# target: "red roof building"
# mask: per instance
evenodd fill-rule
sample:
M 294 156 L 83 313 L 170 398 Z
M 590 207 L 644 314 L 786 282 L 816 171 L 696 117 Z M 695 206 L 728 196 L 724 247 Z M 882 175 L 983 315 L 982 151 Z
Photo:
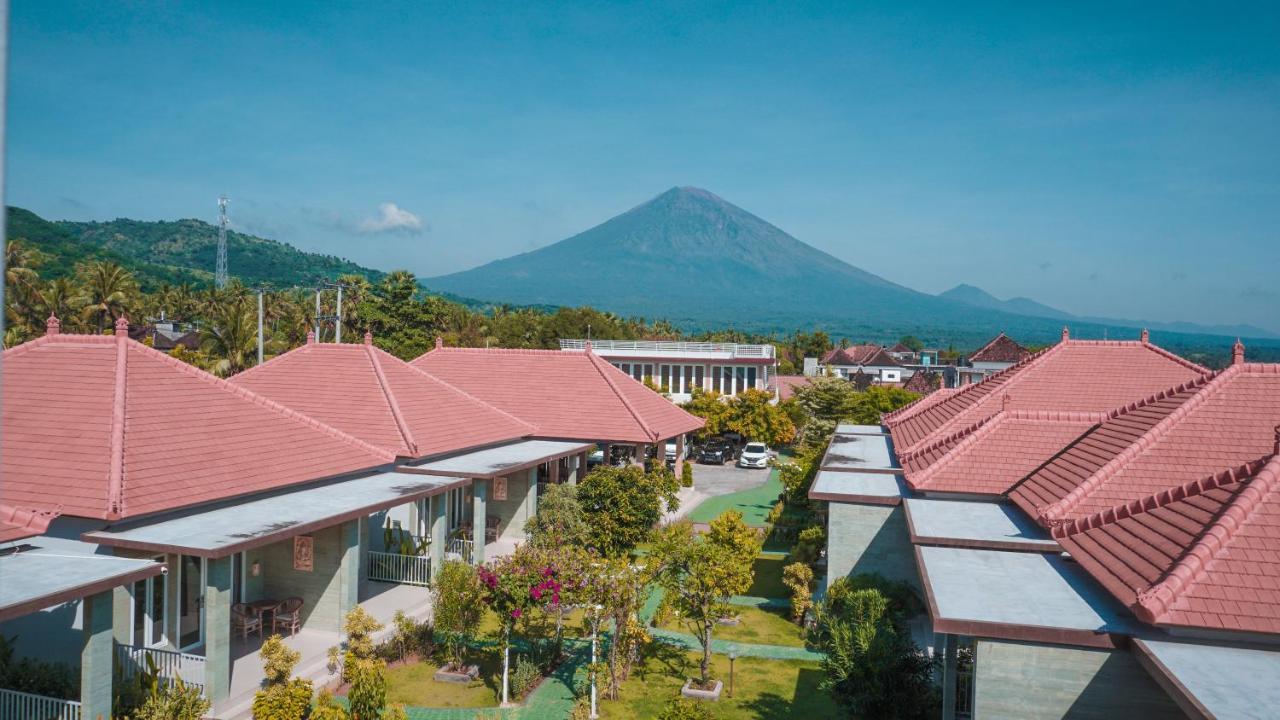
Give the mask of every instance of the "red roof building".
M 1030 357 L 1032 353 L 1002 332 L 1001 332 L 968 357 L 969 362 L 976 364 L 983 363 L 995 363 L 1012 365 Z
M 231 378 L 230 382 L 297 410 L 353 436 L 405 458 L 421 458 L 533 436 L 537 428 L 372 345 L 372 337 L 366 334 L 364 344 L 316 343 L 310 336 L 308 343 Z
M 689 414 L 594 354 L 591 350 L 524 350 L 468 348 L 445 348 L 438 342 L 436 348 L 412 361 L 412 365 L 534 426 L 538 436 L 642 444 L 655 443 L 701 428 L 705 421 Z
M 118 321 L 115 336 L 61 335 L 55 318 L 50 320 L 49 335 L 4 351 L 3 420 L 3 475 L 0 502 L 13 507 L 48 510 L 60 505 L 64 515 L 115 520 L 381 467 L 394 461 L 394 455 L 129 339 L 127 321 Z
M 859 367 L 874 366 L 894 367 L 900 364 L 883 346 L 868 344 L 866 345 L 854 345 L 844 348 L 836 348 L 826 353 L 821 360 L 821 364 L 836 367 Z
M 779 375 L 774 378 L 777 396 L 780 401 L 784 401 L 789 399 L 794 396 L 797 390 L 811 383 L 811 378 L 803 375 L 789 375 L 785 376 Z

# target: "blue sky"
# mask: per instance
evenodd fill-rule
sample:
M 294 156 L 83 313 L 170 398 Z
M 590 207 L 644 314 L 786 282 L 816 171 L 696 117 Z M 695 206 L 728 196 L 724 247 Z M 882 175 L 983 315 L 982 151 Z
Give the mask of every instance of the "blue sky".
M 1023 294 L 1072 312 L 1133 318 L 1253 323 L 1280 331 L 1280 5 L 1219 3 L 924 5 L 829 3 L 508 3 L 125 3 L 12 0 L 7 201 L 56 219 L 216 217 L 216 195 L 227 192 L 237 228 L 388 269 L 405 266 L 424 277 L 454 271 L 561 240 L 678 184 L 705 187 L 823 250 L 891 280 L 933 293 L 965 281 L 1004 297 Z

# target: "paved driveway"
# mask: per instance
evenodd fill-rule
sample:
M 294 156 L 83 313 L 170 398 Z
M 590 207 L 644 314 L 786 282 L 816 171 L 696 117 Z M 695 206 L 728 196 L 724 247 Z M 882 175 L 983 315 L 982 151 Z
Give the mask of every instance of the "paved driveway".
M 749 469 L 739 468 L 732 464 L 721 465 L 706 465 L 693 463 L 694 488 L 682 488 L 679 494 L 680 506 L 677 512 L 665 514 L 664 522 L 670 522 L 683 517 L 708 498 L 725 495 L 761 486 L 769 479 L 770 471 L 766 469 Z

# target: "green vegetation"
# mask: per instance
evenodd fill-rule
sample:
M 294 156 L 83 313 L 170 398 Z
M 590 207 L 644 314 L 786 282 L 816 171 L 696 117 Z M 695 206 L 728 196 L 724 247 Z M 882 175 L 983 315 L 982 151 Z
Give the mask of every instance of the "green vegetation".
M 626 554 L 648 539 L 655 524 L 661 519 L 664 507 L 674 509 L 678 507 L 677 493 L 680 485 L 674 473 L 659 464 L 647 471 L 636 466 L 618 467 L 603 465 L 592 470 L 578 486 L 577 498 L 585 514 L 589 537 L 589 545 L 605 556 L 618 556 Z
M 725 397 L 714 391 L 705 391 L 695 387 L 691 400 L 681 405 L 686 411 L 707 421 L 699 434 L 704 437 L 720 434 L 727 431 L 736 432 L 749 439 L 763 442 L 771 446 L 787 445 L 796 438 L 796 426 L 785 404 L 775 404 L 772 392 L 750 389 L 731 397 Z
M 525 532 L 532 544 L 538 547 L 551 548 L 570 546 L 585 546 L 591 537 L 586 517 L 578 497 L 577 486 L 566 484 L 550 484 L 539 498 L 536 515 L 526 521 Z
M 804 647 L 806 643 L 804 631 L 789 619 L 787 609 L 729 605 L 724 608 L 726 617 L 737 617 L 737 624 L 718 624 L 714 631 L 715 639 L 729 642 L 796 647 Z M 656 626 L 661 628 L 684 632 L 688 629 L 680 617 L 673 615 Z
M 753 563 L 753 582 L 745 594 L 754 597 L 777 598 L 789 598 L 790 592 L 784 582 L 784 567 L 787 557 L 785 553 L 767 552 L 761 552 Z

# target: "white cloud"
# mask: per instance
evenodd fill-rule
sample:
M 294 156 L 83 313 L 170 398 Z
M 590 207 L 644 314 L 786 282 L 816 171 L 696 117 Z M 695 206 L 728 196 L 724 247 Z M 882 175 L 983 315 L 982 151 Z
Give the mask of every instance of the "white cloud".
M 423 221 L 415 214 L 399 207 L 395 203 L 387 202 L 379 205 L 379 212 L 377 216 L 364 219 L 359 226 L 360 231 L 366 233 L 400 232 L 415 233 L 421 232 L 424 227 Z

